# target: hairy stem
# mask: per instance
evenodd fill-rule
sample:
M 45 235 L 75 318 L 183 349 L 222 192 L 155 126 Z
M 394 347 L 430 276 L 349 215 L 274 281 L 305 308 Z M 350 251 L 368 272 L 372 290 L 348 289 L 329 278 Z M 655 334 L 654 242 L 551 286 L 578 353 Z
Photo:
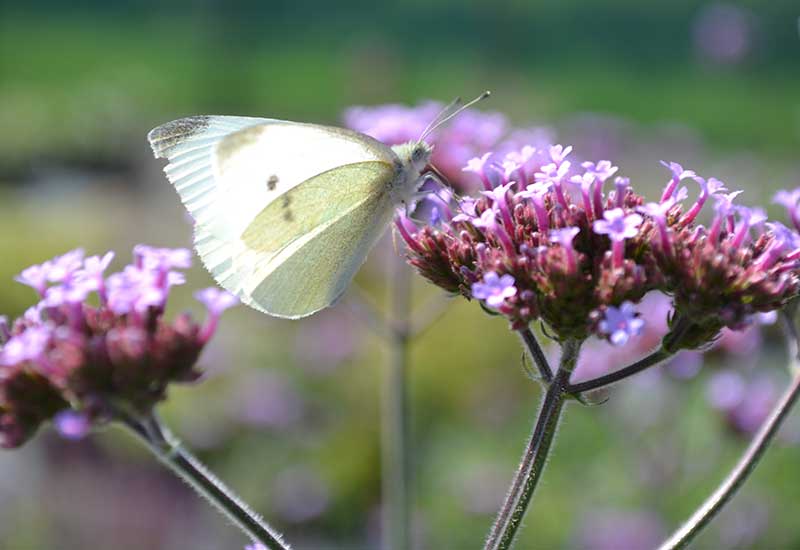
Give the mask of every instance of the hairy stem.
M 271 550 L 289 550 L 290 546 L 281 540 L 281 536 L 210 471 L 194 456 L 154 416 L 140 420 L 127 417 L 119 418 L 148 448 L 154 455 L 213 505 L 235 525 L 254 541 L 261 543 Z
M 660 546 L 658 550 L 673 550 L 685 548 L 733 497 L 755 468 L 785 419 L 800 396 L 800 379 L 797 332 L 795 322 L 785 313 L 792 380 L 790 384 L 756 434 L 736 465 L 720 485 L 682 526 L 667 540 Z
M 382 459 L 383 519 L 382 533 L 384 550 L 404 550 L 410 546 L 409 491 L 408 412 L 407 366 L 408 362 L 410 298 L 411 292 L 411 274 L 401 257 L 393 258 L 391 289 L 391 314 L 390 357 L 385 379 L 383 400 Z
M 567 385 L 567 391 L 572 394 L 576 394 L 598 389 L 608 386 L 638 373 L 667 359 L 673 355 L 662 348 L 660 348 L 649 355 L 639 360 L 632 364 L 608 374 L 586 381 Z
M 692 325 L 688 320 L 681 318 L 676 320 L 671 331 L 663 340 L 661 346 L 650 354 L 632 364 L 605 375 L 589 380 L 567 386 L 567 392 L 571 394 L 577 394 L 605 387 L 613 384 L 649 368 L 671 357 L 680 350 L 680 343 L 684 336 Z
M 528 326 L 518 331 L 526 347 L 538 369 L 543 382 L 550 383 L 553 378 L 552 370 L 544 353 L 535 336 Z
M 485 544 L 485 550 L 504 550 L 510 548 L 512 544 L 542 474 L 561 416 L 567 393 L 566 389 L 570 374 L 577 361 L 580 346 L 579 342 L 568 341 L 563 344 L 560 365 L 545 394 L 541 408 L 521 462 L 508 493 Z

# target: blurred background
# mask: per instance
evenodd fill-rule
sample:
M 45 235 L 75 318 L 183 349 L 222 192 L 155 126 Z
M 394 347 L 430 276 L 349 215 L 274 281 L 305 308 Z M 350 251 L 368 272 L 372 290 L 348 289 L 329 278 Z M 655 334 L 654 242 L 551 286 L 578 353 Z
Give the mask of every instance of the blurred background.
M 765 205 L 780 220 L 785 214 L 769 203 L 775 189 L 800 186 L 800 46 L 797 2 L 789 0 L 731 2 L 603 0 L 461 2 L 436 0 L 365 4 L 351 0 L 283 2 L 247 0 L 71 2 L 37 1 L 0 6 L 0 313 L 16 317 L 34 302 L 33 292 L 11 280 L 23 268 L 81 245 L 90 253 L 117 250 L 119 267 L 135 243 L 175 247 L 190 245 L 191 227 L 146 143 L 146 131 L 164 122 L 191 114 L 239 114 L 338 124 L 347 106 L 453 99 L 491 89 L 494 96 L 480 108 L 502 112 L 514 127 L 538 127 L 559 142 L 573 144 L 582 158 L 611 158 L 640 192 L 655 194 L 668 178 L 658 159 L 673 160 L 743 191 L 741 203 Z M 361 322 L 346 301 L 329 311 L 300 322 L 274 320 L 242 307 L 229 312 L 201 361 L 208 375 L 202 383 L 175 389 L 161 411 L 175 432 L 299 548 L 376 548 L 380 539 L 380 384 L 387 355 L 385 342 Z M 717 349 L 703 357 L 688 354 L 617 387 L 601 407 L 570 406 L 540 491 L 525 521 L 519 548 L 639 549 L 652 547 L 680 523 L 723 477 L 787 381 L 779 327 L 766 324 L 724 337 Z M 444 315 L 412 343 L 411 388 L 414 541 L 418 548 L 475 548 L 481 544 L 513 474 L 538 407 L 539 388 L 522 373 L 519 344 L 501 319 L 484 315 L 476 305 L 453 299 Z M 20 450 L 0 452 L 0 548 L 9 550 L 150 549 L 239 549 L 245 544 L 240 535 L 125 434 L 112 428 L 79 442 L 66 442 L 47 429 Z M 697 543 L 697 548 L 800 548 L 800 417 L 796 411 L 749 483 Z M 384 302 L 388 267 L 396 251 L 385 239 L 356 280 L 379 306 Z M 592 343 L 585 355 L 586 369 L 610 369 L 628 358 Z M 173 304 L 175 311 L 194 308 L 190 293 L 212 281 L 197 267 Z M 415 304 L 440 298 L 435 288 L 415 280 Z M 656 297 L 651 311 L 665 313 Z

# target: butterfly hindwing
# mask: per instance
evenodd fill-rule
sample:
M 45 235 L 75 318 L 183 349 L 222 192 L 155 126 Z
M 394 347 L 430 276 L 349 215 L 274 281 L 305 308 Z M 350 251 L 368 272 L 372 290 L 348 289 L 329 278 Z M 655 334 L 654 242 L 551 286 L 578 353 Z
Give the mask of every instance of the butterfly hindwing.
M 308 315 L 332 304 L 344 291 L 388 223 L 394 209 L 387 186 L 396 173 L 392 166 L 382 162 L 369 162 L 347 165 L 321 175 L 297 187 L 295 204 L 299 218 L 304 218 L 303 211 L 324 212 L 324 217 L 311 229 L 285 235 L 285 239 L 274 238 L 260 229 L 262 222 L 266 228 L 272 218 L 279 212 L 268 212 L 270 206 L 259 216 L 245 235 L 246 255 L 255 254 L 260 261 L 248 262 L 258 268 L 246 279 L 242 294 L 256 306 L 271 314 L 292 318 Z M 234 257 L 234 264 L 242 259 Z M 258 238 L 259 234 L 268 238 Z

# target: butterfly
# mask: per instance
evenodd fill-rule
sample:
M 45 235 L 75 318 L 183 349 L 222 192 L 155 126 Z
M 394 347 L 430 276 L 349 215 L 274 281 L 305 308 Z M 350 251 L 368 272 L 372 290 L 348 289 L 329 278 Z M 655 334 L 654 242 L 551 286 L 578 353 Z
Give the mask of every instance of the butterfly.
M 217 282 L 245 304 L 273 316 L 295 319 L 313 314 L 338 300 L 391 220 L 396 207 L 410 204 L 422 181 L 421 174 L 430 161 L 433 147 L 422 140 L 428 133 L 480 99 L 486 94 L 446 115 L 449 108 L 435 118 L 418 141 L 390 147 L 366 135 L 342 128 L 272 119 L 231 116 L 194 116 L 171 121 L 150 131 L 147 138 L 156 157 L 168 159 L 165 172 L 195 223 L 194 246 L 201 260 Z

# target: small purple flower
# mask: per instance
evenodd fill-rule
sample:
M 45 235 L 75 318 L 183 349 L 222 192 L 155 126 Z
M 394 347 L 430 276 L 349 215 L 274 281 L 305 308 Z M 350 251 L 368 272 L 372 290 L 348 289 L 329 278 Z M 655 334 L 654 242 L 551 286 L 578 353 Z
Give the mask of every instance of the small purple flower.
M 113 274 L 107 278 L 108 307 L 115 313 L 121 315 L 133 312 L 144 313 L 151 307 L 163 308 L 169 294 L 169 287 L 186 282 L 183 274 L 176 272 L 167 272 L 164 283 L 160 274 L 130 265 L 121 272 Z
M 604 318 L 600 322 L 598 326 L 600 332 L 608 336 L 610 343 L 617 346 L 623 346 L 629 341 L 630 337 L 640 335 L 644 326 L 644 320 L 638 318 L 633 304 L 629 301 L 624 301 L 619 308 L 612 306 L 607 307 Z
M 89 257 L 84 260 L 83 269 L 76 273 L 76 279 L 84 283 L 92 290 L 96 290 L 104 303 L 106 299 L 104 273 L 110 264 L 114 257 L 114 252 L 110 251 L 102 256 L 93 256 Z
M 664 202 L 671 197 L 673 197 L 678 185 L 683 179 L 696 177 L 696 173 L 691 170 L 684 170 L 680 164 L 673 162 L 668 162 L 661 160 L 661 164 L 670 170 L 672 174 L 672 178 L 668 183 L 661 197 L 661 202 Z
M 624 207 L 624 201 L 627 190 L 630 186 L 630 179 L 626 177 L 617 176 L 614 181 L 616 192 L 615 190 L 616 207 Z
M 781 190 L 776 193 L 773 198 L 773 203 L 781 205 L 785 207 L 792 223 L 799 232 L 800 230 L 800 209 L 798 209 L 798 203 L 800 200 L 800 187 L 791 191 Z
M 479 176 L 486 190 L 491 190 L 493 186 L 486 171 L 486 166 L 489 159 L 492 156 L 493 152 L 488 152 L 482 156 L 470 159 L 462 170 L 462 171 L 475 173 Z
M 575 184 L 580 187 L 584 210 L 589 218 L 594 212 L 591 199 L 591 190 L 596 181 L 595 175 L 587 172 L 582 175 L 575 175 L 570 178 L 570 182 Z
M 573 241 L 575 237 L 581 230 L 577 227 L 568 227 L 566 228 L 555 229 L 550 231 L 550 241 L 560 244 L 565 250 L 567 257 L 567 265 L 569 273 L 575 273 L 577 269 L 576 253 L 573 247 Z
M 14 278 L 17 282 L 31 287 L 38 293 L 40 297 L 44 297 L 47 287 L 48 264 L 42 264 L 40 265 L 34 265 L 27 268 Z
M 487 208 L 480 216 L 471 220 L 472 225 L 478 228 L 484 229 L 484 232 L 496 236 L 508 253 L 513 255 L 516 251 L 507 231 L 497 221 L 497 212 L 492 208 Z
M 200 341 L 203 343 L 207 342 L 215 332 L 220 317 L 223 312 L 239 303 L 239 299 L 231 293 L 219 289 L 215 287 L 209 287 L 195 293 L 195 298 L 200 302 L 205 305 L 208 311 L 208 319 L 199 336 Z
M 651 202 L 637 208 L 638 211 L 651 217 L 656 223 L 659 230 L 660 242 L 661 247 L 666 254 L 671 254 L 672 250 L 669 231 L 667 225 L 667 221 L 666 217 L 668 212 L 675 204 L 674 198 L 670 197 L 666 201 L 659 203 Z
M 618 171 L 618 167 L 613 165 L 610 160 L 601 160 L 596 163 L 589 161 L 582 163 L 582 166 L 585 170 L 585 174 L 591 174 L 595 180 L 594 192 L 592 197 L 594 214 L 598 218 L 602 216 L 603 208 L 603 186 L 606 180 Z
M 76 249 L 54 258 L 50 262 L 46 262 L 47 268 L 47 277 L 50 282 L 62 282 L 68 280 L 78 270 L 82 267 L 84 252 L 82 249 Z
M 484 300 L 487 306 L 496 309 L 502 306 L 507 298 L 513 297 L 517 294 L 517 290 L 514 277 L 508 273 L 500 277 L 496 272 L 487 272 L 483 278 L 483 282 L 477 282 L 472 284 L 472 296 L 477 299 Z
M 461 212 L 452 218 L 452 222 L 472 221 L 477 216 L 475 209 L 476 205 L 476 201 L 470 197 L 465 197 L 457 203 L 457 209 Z
M 757 227 L 763 224 L 767 219 L 766 213 L 763 209 L 756 207 L 752 208 L 741 206 L 736 206 L 734 208 L 740 219 L 739 225 L 735 228 L 734 239 L 731 244 L 735 249 L 742 245 L 749 234 L 751 228 L 755 226 Z
M 562 145 L 558 144 L 549 147 L 549 154 L 552 162 L 558 165 L 564 163 L 566 158 L 573 150 L 572 146 L 563 147 Z
M 84 301 L 94 289 L 92 284 L 85 281 L 72 279 L 64 282 L 63 284 L 51 286 L 46 292 L 44 302 L 48 307 L 56 307 L 68 304 L 76 304 Z
M 726 191 L 727 189 L 722 181 L 712 177 L 707 180 L 701 177 L 697 176 L 693 178 L 701 186 L 701 193 L 694 205 L 689 210 L 681 219 L 681 223 L 685 224 L 693 222 L 699 213 L 705 203 L 710 196 Z
M 520 151 L 512 151 L 507 154 L 505 158 L 504 166 L 508 163 L 512 163 L 516 165 L 519 176 L 519 188 L 524 188 L 528 182 L 528 178 L 526 168 L 526 164 L 537 154 L 537 149 L 530 145 L 524 145 Z
M 418 253 L 425 251 L 414 238 L 419 228 L 416 225 L 406 214 L 404 210 L 398 210 L 398 211 L 394 219 L 394 224 L 398 232 L 410 249 Z M 452 220 L 457 222 L 458 215 Z
M 134 256 L 138 267 L 149 270 L 166 271 L 175 268 L 185 269 L 191 267 L 191 253 L 188 249 L 182 248 L 173 249 L 167 248 L 160 248 L 139 244 L 134 247 Z
M 494 206 L 496 206 L 502 216 L 503 222 L 509 231 L 513 230 L 513 222 L 510 211 L 507 196 L 509 190 L 514 184 L 512 181 L 496 187 L 490 191 L 481 191 L 482 194 L 492 199 Z
M 0 352 L 0 365 L 11 366 L 26 361 L 33 361 L 39 358 L 44 352 L 51 340 L 52 336 L 52 330 L 46 326 L 34 326 L 27 329 L 23 332 L 10 338 L 5 344 Z
M 568 205 L 563 189 L 562 184 L 570 169 L 571 165 L 570 161 L 564 161 L 560 164 L 553 163 L 545 165 L 540 168 L 541 171 L 534 174 L 535 181 L 550 184 L 552 184 L 556 194 L 557 201 L 562 208 L 567 209 Z
M 760 256 L 755 260 L 755 266 L 760 270 L 768 270 L 774 265 L 782 254 L 792 253 L 796 251 L 800 248 L 800 235 L 778 222 L 765 224 L 769 227 L 772 239 Z
M 58 413 L 53 419 L 54 426 L 58 432 L 63 438 L 71 440 L 79 440 L 85 437 L 91 431 L 91 420 L 87 414 L 70 409 L 67 409 Z
M 533 202 L 537 225 L 540 232 L 546 232 L 549 228 L 549 215 L 546 208 L 544 200 L 544 196 L 549 192 L 552 187 L 552 183 L 548 182 L 534 182 L 527 187 L 524 191 L 517 193 L 517 197 L 530 199 Z
M 592 226 L 595 233 L 608 236 L 612 240 L 614 267 L 621 267 L 623 262 L 624 246 L 625 239 L 632 238 L 638 234 L 638 228 L 642 224 L 643 220 L 642 216 L 636 213 L 626 214 L 622 208 L 616 208 L 604 212 L 604 219 L 594 221 Z
M 239 304 L 238 298 L 229 292 L 221 290 L 215 287 L 209 287 L 195 293 L 195 298 L 205 306 L 210 314 L 218 316 L 227 309 Z

